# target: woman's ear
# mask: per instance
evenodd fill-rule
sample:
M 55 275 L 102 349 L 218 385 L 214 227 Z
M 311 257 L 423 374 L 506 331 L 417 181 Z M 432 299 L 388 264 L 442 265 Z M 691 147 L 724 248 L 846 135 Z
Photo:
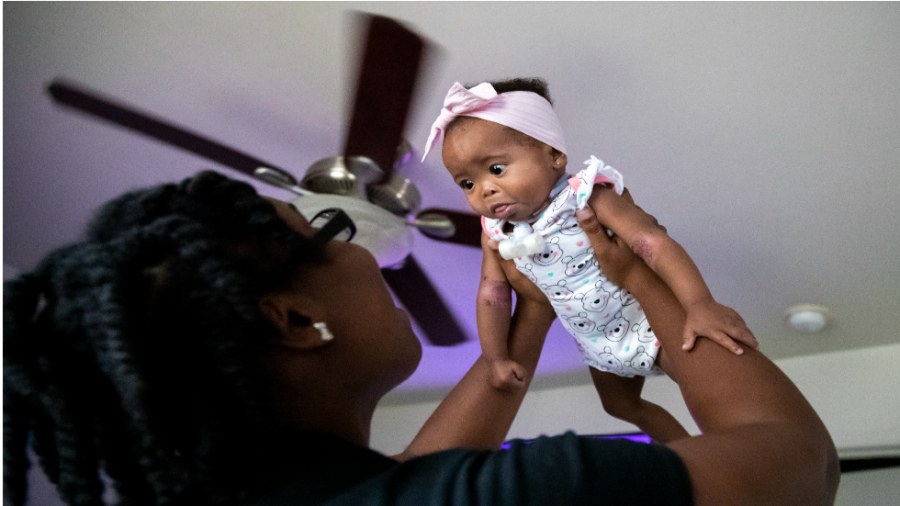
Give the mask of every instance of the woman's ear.
M 284 346 L 298 350 L 313 350 L 328 344 L 332 338 L 327 338 L 320 328 L 324 322 L 315 318 L 315 314 L 320 314 L 315 303 L 303 304 L 302 310 L 294 294 L 268 294 L 261 299 L 259 305 L 263 316 L 274 324 L 279 330 L 281 334 L 280 344 Z

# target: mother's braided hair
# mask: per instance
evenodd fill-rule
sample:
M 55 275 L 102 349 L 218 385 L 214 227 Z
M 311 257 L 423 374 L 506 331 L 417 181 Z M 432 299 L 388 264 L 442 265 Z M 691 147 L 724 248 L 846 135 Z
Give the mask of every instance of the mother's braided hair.
M 51 252 L 32 272 L 4 284 L 4 504 L 16 506 L 25 503 L 29 444 L 64 501 L 72 505 L 101 505 L 104 488 L 99 475 L 101 469 L 107 473 L 122 504 L 236 504 L 246 499 L 252 484 L 253 452 L 269 429 L 254 357 L 260 346 L 278 333 L 258 312 L 259 296 L 286 286 L 296 265 L 317 259 L 320 252 L 308 239 L 292 231 L 251 187 L 210 171 L 181 182 L 128 193 L 106 204 L 90 225 L 86 240 Z

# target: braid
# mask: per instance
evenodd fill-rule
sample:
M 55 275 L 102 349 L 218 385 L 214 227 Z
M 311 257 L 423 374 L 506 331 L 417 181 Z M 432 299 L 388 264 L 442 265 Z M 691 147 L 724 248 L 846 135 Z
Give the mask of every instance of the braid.
M 10 338 L 12 334 L 27 334 L 30 330 L 30 320 L 40 300 L 39 280 L 37 274 L 26 274 L 17 279 L 5 283 L 4 290 L 4 400 L 4 436 L 3 451 L 4 473 L 4 504 L 17 505 L 26 502 L 26 474 L 29 464 L 27 453 L 29 430 L 38 427 L 42 420 L 33 414 L 33 409 L 29 402 L 39 390 L 35 382 L 40 375 L 36 363 L 15 360 L 16 356 L 28 354 L 35 343 L 30 340 L 18 340 Z M 40 450 L 39 457 L 44 454 L 46 430 L 34 435 L 39 439 L 34 446 L 36 452 Z M 57 476 L 54 457 L 47 467 L 47 474 L 54 483 Z
M 19 413 L 25 412 L 28 408 L 22 397 L 15 394 L 4 385 L 3 409 L 4 413 L 3 442 L 4 492 L 7 504 L 24 504 L 26 497 L 26 482 L 24 474 L 29 465 L 26 450 L 29 426 L 26 419 L 10 415 L 14 412 Z
M 101 505 L 103 488 L 99 473 L 105 470 L 120 501 L 132 505 L 194 504 L 199 505 L 238 504 L 253 494 L 253 451 L 270 428 L 254 357 L 262 345 L 279 334 L 257 309 L 261 295 L 286 286 L 295 267 L 319 258 L 320 248 L 285 225 L 271 204 L 258 196 L 251 186 L 209 171 L 187 180 L 128 193 L 106 204 L 90 223 L 86 240 L 54 251 L 32 272 L 4 284 L 4 503 L 14 506 L 25 504 L 28 444 L 65 502 L 74 505 Z

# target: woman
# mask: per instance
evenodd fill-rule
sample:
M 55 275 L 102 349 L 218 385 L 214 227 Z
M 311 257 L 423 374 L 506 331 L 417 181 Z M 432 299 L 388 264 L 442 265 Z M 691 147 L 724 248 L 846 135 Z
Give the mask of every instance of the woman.
M 404 453 L 391 459 L 368 449 L 369 426 L 378 399 L 413 373 L 422 351 L 405 314 L 394 306 L 373 257 L 351 242 L 353 224 L 341 211 L 328 212 L 312 225 L 286 203 L 259 198 L 250 186 L 208 171 L 181 183 L 129 193 L 107 204 L 90 226 L 86 240 L 51 253 L 34 271 L 6 284 L 4 306 L 4 494 L 8 504 L 23 504 L 29 442 L 66 503 L 101 504 L 100 467 L 107 472 L 119 497 L 127 504 L 570 504 L 588 504 L 602 497 L 638 503 L 698 503 L 746 502 L 825 503 L 833 498 L 837 482 L 835 450 L 822 424 L 787 378 L 757 352 L 737 358 L 722 348 L 701 343 L 689 355 L 679 351 L 683 313 L 666 287 L 622 245 L 609 240 L 595 219 L 583 217 L 603 269 L 639 298 L 672 362 L 671 370 L 705 435 L 664 446 L 581 440 L 570 434 L 497 453 L 525 393 L 493 390 L 487 365 L 480 358 L 432 416 Z M 542 294 L 512 268 L 509 277 L 519 296 L 510 332 L 510 355 L 533 375 L 544 337 L 555 316 Z M 653 487 L 640 486 L 648 473 L 653 474 Z M 352 291 L 336 280 L 353 279 Z

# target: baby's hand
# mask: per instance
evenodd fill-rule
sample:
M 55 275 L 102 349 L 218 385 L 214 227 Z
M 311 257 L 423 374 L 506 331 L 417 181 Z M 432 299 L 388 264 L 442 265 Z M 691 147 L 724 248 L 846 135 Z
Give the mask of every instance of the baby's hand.
M 758 351 L 759 345 L 755 337 L 739 314 L 732 309 L 709 299 L 709 300 L 686 307 L 687 317 L 684 330 L 683 343 L 683 350 L 691 350 L 696 342 L 696 338 L 701 336 L 706 337 L 720 344 L 738 355 L 744 352 L 735 341 L 740 341 Z
M 492 361 L 491 366 L 492 377 L 491 379 L 493 387 L 500 390 L 509 391 L 518 390 L 525 387 L 525 379 L 527 374 L 525 368 L 516 362 L 508 359 L 498 359 Z

